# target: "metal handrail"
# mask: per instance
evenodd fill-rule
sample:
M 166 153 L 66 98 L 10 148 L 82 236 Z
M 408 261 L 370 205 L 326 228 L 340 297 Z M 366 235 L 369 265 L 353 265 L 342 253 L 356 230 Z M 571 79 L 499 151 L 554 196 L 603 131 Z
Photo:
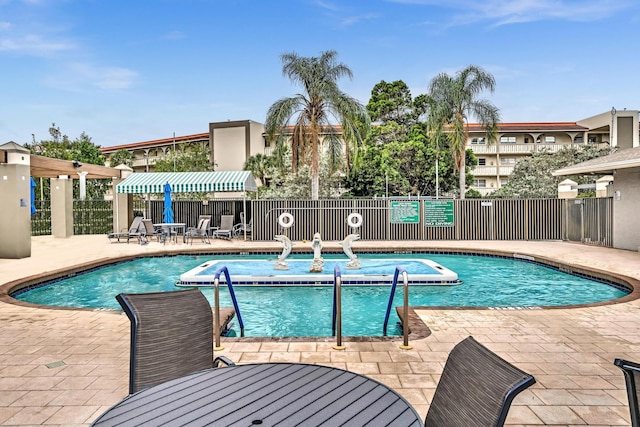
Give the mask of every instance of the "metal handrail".
M 344 350 L 346 347 L 342 343 L 342 334 L 341 289 L 341 274 L 339 266 L 337 264 L 334 268 L 334 285 L 333 304 L 332 327 L 332 335 L 337 336 L 337 341 L 333 348 L 337 350 Z
M 242 338 L 244 335 L 244 325 L 231 279 L 229 272 L 226 266 L 221 266 L 216 272 L 214 278 L 214 302 L 215 306 L 214 319 L 215 338 L 216 338 L 215 346 L 217 350 L 223 349 L 220 345 L 220 319 L 219 315 L 220 313 L 219 300 L 219 283 L 220 275 L 224 273 L 226 281 L 234 307 L 240 328 Z
M 401 266 L 397 266 L 395 271 L 388 303 L 383 326 L 383 335 L 387 337 L 387 328 L 396 288 L 398 277 L 401 273 L 403 277 L 404 287 L 403 314 L 402 318 L 403 326 L 403 344 L 399 348 L 406 349 L 412 349 L 408 342 L 409 323 L 408 314 L 408 295 L 409 291 L 408 282 L 408 276 L 406 270 Z

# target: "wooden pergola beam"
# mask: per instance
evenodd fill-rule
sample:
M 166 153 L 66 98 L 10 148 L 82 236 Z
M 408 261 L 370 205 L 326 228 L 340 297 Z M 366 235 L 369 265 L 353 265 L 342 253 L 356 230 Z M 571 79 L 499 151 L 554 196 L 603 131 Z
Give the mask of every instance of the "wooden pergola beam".
M 120 178 L 121 174 L 120 170 L 104 166 L 89 164 L 34 155 L 30 155 L 30 169 L 32 177 L 38 177 L 57 178 L 62 175 L 67 175 L 73 178 L 78 178 L 78 172 L 88 172 L 86 178 L 91 179 L 103 179 Z

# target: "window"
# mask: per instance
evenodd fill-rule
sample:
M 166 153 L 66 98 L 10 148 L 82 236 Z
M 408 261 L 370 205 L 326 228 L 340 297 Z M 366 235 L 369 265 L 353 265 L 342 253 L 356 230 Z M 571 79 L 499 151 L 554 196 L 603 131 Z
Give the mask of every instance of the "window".
M 524 143 L 526 144 L 530 142 L 529 139 L 529 137 L 525 137 L 524 139 Z
M 588 141 L 590 143 L 597 143 L 598 141 L 597 142 L 597 137 L 595 136 L 589 136 Z
M 478 166 L 486 166 L 486 159 L 484 158 L 479 158 L 478 161 Z
M 583 136 L 576 136 L 574 139 L 574 143 L 583 143 L 584 141 L 584 140 Z
M 475 180 L 474 181 L 474 187 L 481 188 L 485 188 L 486 186 L 486 179 L 477 179 Z
M 485 144 L 486 142 L 485 138 L 483 137 L 475 137 L 471 139 L 471 144 Z
M 508 183 L 508 179 L 502 179 L 501 177 L 500 182 L 500 186 L 502 187 L 507 185 Z
M 553 136 L 545 136 L 545 143 L 555 143 L 556 141 L 555 137 Z
M 503 143 L 516 143 L 516 137 L 514 136 L 503 136 L 500 138 L 500 142 Z
M 500 164 L 503 165 L 515 165 L 516 163 L 516 159 L 514 158 L 510 158 L 506 157 L 505 159 L 504 157 L 500 159 Z

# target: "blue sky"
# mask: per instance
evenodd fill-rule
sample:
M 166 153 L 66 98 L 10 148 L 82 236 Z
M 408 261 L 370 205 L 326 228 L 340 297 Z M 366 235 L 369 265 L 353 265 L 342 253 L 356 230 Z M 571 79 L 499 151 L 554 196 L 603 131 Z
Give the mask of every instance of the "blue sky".
M 249 119 L 263 123 L 268 107 L 278 99 L 300 91 L 282 76 L 280 54 L 294 52 L 303 56 L 316 56 L 327 50 L 337 50 L 339 59 L 353 70 L 353 80 L 340 80 L 340 88 L 366 105 L 374 85 L 381 81 L 404 80 L 414 96 L 425 93 L 430 80 L 441 71 L 452 74 L 470 64 L 481 66 L 496 77 L 496 93 L 484 95 L 500 108 L 503 122 L 531 122 L 575 121 L 612 109 L 640 109 L 638 30 L 640 26 L 640 2 L 634 0 L 181 0 L 0 0 L 0 144 L 11 140 L 20 143 L 49 139 L 48 129 L 53 121 L 72 140 L 85 131 L 100 147 L 206 132 L 209 122 Z

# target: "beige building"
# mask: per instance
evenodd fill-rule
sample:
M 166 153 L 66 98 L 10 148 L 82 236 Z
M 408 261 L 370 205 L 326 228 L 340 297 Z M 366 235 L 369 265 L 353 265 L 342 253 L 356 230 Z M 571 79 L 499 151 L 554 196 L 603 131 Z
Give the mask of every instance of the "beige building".
M 638 110 L 627 110 L 617 111 L 614 110 L 575 122 L 529 123 L 500 123 L 497 141 L 493 144 L 488 144 L 479 124 L 469 124 L 470 135 L 467 145 L 477 156 L 479 163 L 472 171 L 475 176 L 475 181 L 472 187 L 484 196 L 506 184 L 517 162 L 537 151 L 545 150 L 556 151 L 569 146 L 583 147 L 587 144 L 603 144 L 623 148 L 640 147 Z M 102 148 L 102 152 L 106 157 L 122 148 L 131 151 L 135 156 L 133 167 L 135 172 L 153 171 L 155 162 L 186 144 L 203 144 L 210 152 L 210 160 L 218 171 L 242 170 L 247 159 L 256 154 L 270 154 L 271 150 L 265 138 L 263 124 L 249 120 L 209 123 L 209 133 L 189 135 Z
M 102 153 L 106 156 L 108 163 L 111 167 L 109 160 L 110 155 L 122 149 L 132 152 L 135 157 L 132 167 L 135 172 L 149 172 L 154 170 L 154 166 L 157 161 L 170 155 L 172 151 L 182 149 L 185 145 L 200 144 L 210 151 L 210 160 L 215 166 L 215 171 L 241 171 L 247 158 L 258 153 L 265 153 L 264 126 L 260 123 L 249 120 L 210 123 L 208 133 L 172 137 L 168 138 L 101 148 Z
M 537 151 L 546 150 L 554 152 L 570 146 L 582 147 L 588 144 L 604 144 L 615 147 L 628 148 L 639 147 L 638 110 L 626 110 L 618 111 L 614 110 L 575 122 L 525 123 L 503 123 L 499 125 L 497 141 L 488 145 L 480 125 L 476 124 L 469 124 L 469 139 L 466 145 L 473 150 L 478 160 L 478 166 L 472 170 L 475 180 L 472 187 L 484 196 L 505 185 L 517 162 Z

